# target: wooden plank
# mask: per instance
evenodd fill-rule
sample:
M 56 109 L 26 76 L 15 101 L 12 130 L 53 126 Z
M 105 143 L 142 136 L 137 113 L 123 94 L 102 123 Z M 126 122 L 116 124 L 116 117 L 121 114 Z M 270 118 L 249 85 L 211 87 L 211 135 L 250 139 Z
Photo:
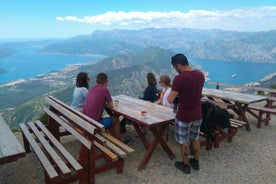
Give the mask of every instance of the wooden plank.
M 270 113 L 275 114 L 276 114 L 276 109 L 273 109 L 261 106 L 253 105 L 249 105 L 248 108 L 250 109 L 257 110 Z
M 243 126 L 243 125 L 235 122 L 231 122 L 231 126 L 234 127 L 238 128 L 239 127 Z
M 231 122 L 235 122 L 243 125 L 246 125 L 246 122 L 234 119 L 230 119 Z
M 86 138 L 73 128 L 57 115 L 55 114 L 47 108 L 45 107 L 44 106 L 44 111 L 50 116 L 63 127 L 78 139 L 83 145 L 89 149 L 91 149 L 91 142 L 86 139 Z
M 86 121 L 78 116 L 79 115 L 74 114 L 67 109 L 46 97 L 45 98 L 46 102 L 51 106 L 57 110 L 65 116 L 72 120 L 74 122 L 80 127 L 84 130 L 88 132 L 88 133 L 93 135 L 96 128 L 91 124 Z
M 108 148 L 116 154 L 122 158 L 125 158 L 127 155 L 127 153 L 122 150 L 116 145 L 115 145 L 109 140 L 104 137 L 100 138 L 105 140 L 105 142 L 104 146 Z M 98 136 L 101 136 L 99 133 Z M 114 137 L 110 135 L 112 137 L 115 139 Z
M 268 99 L 268 97 L 264 96 L 248 94 L 244 93 L 240 93 L 229 91 L 221 90 L 217 89 L 203 88 L 202 93 L 203 97 L 204 96 L 210 97 L 217 98 L 224 100 L 232 101 L 244 104 L 248 104 L 261 101 L 264 101 Z
M 112 161 L 117 161 L 118 160 L 118 156 L 105 147 L 99 143 L 95 141 L 94 142 L 95 146 L 97 147 L 107 155 L 109 156 L 107 157 L 110 157 Z
M 2 117 L 0 115 L 0 163 L 5 163 L 7 162 L 16 160 L 18 158 L 25 156 L 25 152 L 23 148 L 16 137 L 10 129 Z
M 76 171 L 80 171 L 78 170 L 84 169 L 82 167 L 70 153 L 64 148 L 61 144 L 49 131 L 40 121 L 36 121 L 36 123 L 38 126 L 44 133 L 55 146 L 64 157 L 70 164 L 73 168 Z
M 135 150 L 132 148 L 126 145 L 119 140 L 114 137 L 111 135 L 107 133 L 101 133 L 103 136 L 113 143 L 119 147 L 124 151 L 129 154 L 132 154 Z
M 221 83 L 213 82 L 208 82 L 208 84 L 222 86 L 234 88 L 247 89 L 249 89 L 257 91 L 263 91 L 272 93 L 276 93 L 276 89 L 268 88 L 261 87 L 251 86 L 244 86 L 232 84 Z
M 173 112 L 173 109 L 160 105 L 146 101 L 136 98 L 124 95 L 120 95 L 116 96 L 113 96 L 112 99 L 115 100 L 119 100 L 119 105 L 113 109 L 110 109 L 116 113 L 116 114 L 121 115 L 138 123 L 142 124 L 146 126 L 155 126 L 160 124 L 166 124 L 174 121 L 175 115 Z M 142 116 L 141 111 L 145 111 L 147 112 L 145 116 Z
M 100 123 L 96 121 L 79 111 L 70 107 L 70 106 L 59 100 L 52 96 L 48 96 L 49 98 L 50 99 L 61 105 L 65 108 L 88 122 L 98 129 L 100 132 L 105 130 L 105 126 Z
M 58 174 L 52 165 L 43 152 L 40 147 L 31 134 L 26 126 L 26 125 L 21 123 L 19 126 L 21 128 L 22 132 L 30 144 L 37 156 L 39 160 L 48 174 L 51 179 L 57 178 L 58 176 Z
M 44 148 L 47 153 L 51 156 L 53 161 L 56 163 L 60 170 L 64 175 L 71 173 L 71 171 L 68 167 L 64 162 L 62 159 L 56 152 L 46 139 L 42 136 L 40 132 L 32 122 L 27 123 L 35 135 L 38 139 L 41 144 Z
M 106 139 L 98 133 L 96 133 L 95 135 L 95 139 L 96 137 L 102 144 L 106 144 Z
M 231 123 L 231 125 L 230 126 L 234 128 L 238 128 L 239 126 L 235 124 Z
M 107 140 L 106 147 L 112 151 L 120 157 L 122 158 L 126 158 L 127 156 L 127 154 L 122 150 L 116 146 L 112 143 L 108 141 Z

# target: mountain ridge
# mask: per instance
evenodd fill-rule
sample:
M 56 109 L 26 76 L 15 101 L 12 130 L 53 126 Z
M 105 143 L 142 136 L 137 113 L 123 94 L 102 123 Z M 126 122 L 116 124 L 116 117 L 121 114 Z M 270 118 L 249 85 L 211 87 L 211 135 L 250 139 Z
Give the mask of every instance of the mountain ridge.
M 274 30 L 263 32 L 239 32 L 219 30 L 215 29 L 211 30 L 189 29 L 185 28 L 177 28 L 159 29 L 149 28 L 151 29 L 133 30 L 120 30 L 102 31 L 98 30 L 88 35 L 75 36 L 64 41 L 45 46 L 41 51 L 49 53 L 54 52 L 58 53 L 93 54 L 103 54 L 108 56 L 112 56 L 116 55 L 140 50 L 147 47 L 156 46 L 166 49 L 170 49 L 176 52 L 183 52 L 190 58 L 211 59 L 233 61 L 260 62 L 269 62 L 276 63 L 276 30 Z

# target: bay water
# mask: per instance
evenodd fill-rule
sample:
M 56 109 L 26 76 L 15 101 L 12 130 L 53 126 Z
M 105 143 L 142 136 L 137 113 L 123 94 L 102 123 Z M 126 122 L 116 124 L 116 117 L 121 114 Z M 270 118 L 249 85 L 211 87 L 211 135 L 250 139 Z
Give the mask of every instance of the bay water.
M 256 82 L 260 82 L 263 78 L 273 73 L 276 73 L 276 63 L 254 63 L 238 61 L 229 61 L 213 60 L 195 59 L 191 59 L 190 62 L 194 65 L 198 65 L 203 70 L 209 73 L 208 77 L 211 82 L 227 83 L 230 84 L 243 85 Z M 206 84 L 204 85 L 207 87 L 210 85 Z
M 83 64 L 89 62 L 94 62 L 104 58 L 101 56 L 86 56 L 64 55 L 58 55 L 42 53 L 36 53 L 37 48 L 35 47 L 26 46 L 18 48 L 18 52 L 10 56 L 6 57 L 0 58 L 0 69 L 6 70 L 7 72 L 0 74 L 0 84 L 9 82 L 21 79 L 31 78 L 36 76 L 40 74 L 44 74 L 52 71 L 56 71 L 66 67 L 66 66 L 76 64 Z M 198 59 L 190 59 L 190 63 L 194 65 L 199 65 L 201 69 L 209 73 L 208 77 L 212 82 L 216 82 L 233 84 L 242 85 L 247 84 L 253 82 L 258 82 L 266 76 L 272 73 L 276 73 L 276 63 L 273 64 L 269 63 L 254 63 L 238 61 L 233 62 L 227 61 L 214 60 Z
M 8 71 L 4 73 L 0 73 L 0 84 L 9 82 L 20 79 L 32 78 L 40 74 L 45 74 L 52 71 L 56 71 L 64 68 L 70 65 L 81 64 L 89 62 L 94 62 L 99 60 L 103 58 L 103 56 L 84 56 L 68 55 L 52 54 L 40 53 L 36 52 L 37 47 L 24 46 L 25 47 L 19 47 L 16 53 L 7 57 L 0 58 L 0 69 Z

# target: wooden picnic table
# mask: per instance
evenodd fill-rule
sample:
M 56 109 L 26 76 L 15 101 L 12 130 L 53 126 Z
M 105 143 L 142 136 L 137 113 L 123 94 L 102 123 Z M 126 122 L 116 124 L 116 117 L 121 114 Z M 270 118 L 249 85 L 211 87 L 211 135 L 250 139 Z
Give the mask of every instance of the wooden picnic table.
M 16 137 L 5 122 L 3 118 L 0 115 L 0 164 L 1 164 L 14 161 L 21 157 L 25 156 L 25 152 L 23 148 Z
M 262 91 L 269 93 L 269 94 L 272 98 L 274 96 L 275 98 L 276 94 L 276 89 L 268 88 L 264 87 L 250 86 L 246 86 L 231 84 L 222 83 L 212 82 L 208 82 L 208 84 L 215 85 L 216 85 L 216 88 L 219 89 L 220 87 L 221 86 L 233 88 L 245 89 L 247 90 Z
M 246 127 L 249 132 L 251 129 L 250 125 L 246 117 L 245 113 L 248 109 L 248 105 L 254 103 L 258 102 L 265 101 L 269 98 L 265 96 L 264 96 L 248 94 L 222 90 L 216 89 L 207 88 L 203 88 L 202 95 L 208 98 L 208 99 L 216 101 L 218 99 L 222 100 L 225 104 L 230 104 L 234 105 L 230 107 L 239 117 L 238 119 L 243 121 L 246 122 Z
M 146 153 L 143 159 L 140 163 L 138 170 L 144 169 L 156 147 L 159 143 L 171 159 L 175 158 L 173 153 L 162 136 L 165 131 L 169 125 L 173 122 L 175 118 L 175 114 L 173 113 L 172 109 L 156 104 L 136 98 L 124 95 L 112 96 L 112 100 L 119 100 L 118 106 L 111 110 L 113 114 L 117 115 L 117 119 L 120 116 L 127 119 L 132 121 L 133 125 L 143 144 L 146 150 Z M 152 133 L 154 137 L 153 141 L 150 143 L 146 138 L 142 131 L 141 127 L 145 127 L 149 128 Z M 142 116 L 142 112 L 147 112 L 145 113 Z

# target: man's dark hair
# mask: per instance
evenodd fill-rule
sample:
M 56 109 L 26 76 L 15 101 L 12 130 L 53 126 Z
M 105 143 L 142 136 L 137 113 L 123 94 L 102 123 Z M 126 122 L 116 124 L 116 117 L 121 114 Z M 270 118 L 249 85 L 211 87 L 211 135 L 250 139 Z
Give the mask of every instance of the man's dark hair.
M 181 54 L 177 54 L 171 58 L 173 60 L 171 62 L 173 66 L 176 66 L 178 64 L 185 66 L 185 65 L 189 65 L 188 59 L 187 59 L 185 55 L 180 53 Z
M 108 81 L 108 77 L 107 74 L 103 73 L 99 73 L 96 78 L 96 82 L 99 84 L 104 84 Z

